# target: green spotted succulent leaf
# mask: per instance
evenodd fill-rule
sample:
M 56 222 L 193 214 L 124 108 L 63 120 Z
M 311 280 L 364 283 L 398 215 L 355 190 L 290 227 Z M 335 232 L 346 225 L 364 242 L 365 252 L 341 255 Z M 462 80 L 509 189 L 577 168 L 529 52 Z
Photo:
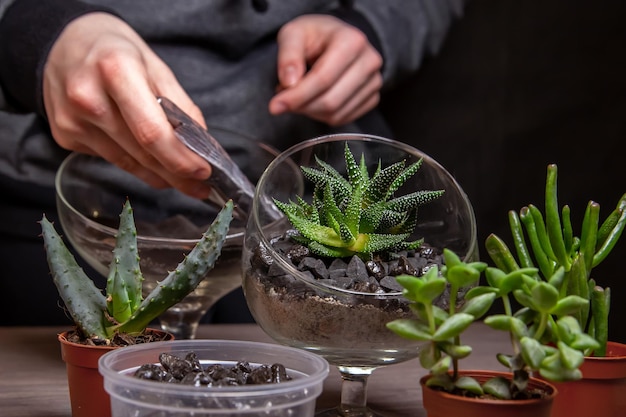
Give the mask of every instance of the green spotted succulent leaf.
M 346 142 L 344 149 L 346 173 L 345 177 L 335 168 L 316 156 L 316 167 L 301 167 L 304 178 L 314 184 L 311 203 L 298 196 L 295 201 L 282 202 L 275 199 L 275 204 L 286 216 L 299 233 L 294 239 L 307 246 L 316 255 L 328 257 L 348 257 L 356 254 L 365 259 L 371 259 L 374 253 L 407 249 L 416 249 L 423 243 L 422 239 L 408 241 L 417 224 L 417 216 L 418 208 L 442 196 L 445 190 L 425 190 L 398 196 L 394 195 L 418 170 L 423 164 L 421 159 L 407 167 L 404 160 L 382 168 L 380 160 L 371 176 L 368 170 L 364 155 L 357 161 Z

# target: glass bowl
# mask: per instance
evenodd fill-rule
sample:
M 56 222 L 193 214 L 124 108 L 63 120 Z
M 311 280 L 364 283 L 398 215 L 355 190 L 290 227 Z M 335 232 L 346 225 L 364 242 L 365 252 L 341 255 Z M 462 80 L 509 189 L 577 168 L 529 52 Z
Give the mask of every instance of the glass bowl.
M 174 189 L 155 189 L 129 173 L 120 169 L 101 158 L 72 152 L 59 168 L 55 179 L 57 207 L 62 228 L 69 241 L 83 259 L 104 277 L 108 275 L 121 209 L 127 197 L 131 202 L 138 234 L 137 239 L 140 261 L 140 267 L 144 277 L 144 297 L 179 264 L 208 227 L 221 207 L 188 196 Z M 222 297 L 241 285 L 241 251 L 243 239 L 245 220 L 234 218 L 217 263 L 194 291 L 160 317 L 161 327 L 179 339 L 194 338 L 199 321 L 212 305 Z M 278 153 L 270 147 L 229 131 L 211 128 L 212 132 L 225 143 L 224 147 L 234 160 L 253 183 L 259 178 L 263 170 Z
M 409 301 L 403 297 L 401 289 L 371 292 L 344 289 L 329 283 L 328 279 L 315 279 L 310 271 L 303 272 L 291 252 L 292 246 L 285 246 L 293 227 L 286 217 L 279 219 L 269 216 L 263 201 L 271 197 L 283 202 L 294 201 L 300 198 L 310 202 L 310 197 L 298 182 L 285 181 L 285 173 L 293 166 L 317 167 L 316 156 L 345 176 L 344 146 L 347 142 L 357 162 L 364 155 L 371 176 L 379 162 L 383 168 L 406 159 L 406 167 L 422 157 L 423 164 L 396 194 L 401 195 L 424 190 L 446 190 L 441 197 L 420 207 L 415 232 L 408 240 L 424 239 L 426 245 L 438 249 L 449 248 L 466 261 L 478 260 L 477 232 L 473 209 L 467 196 L 452 175 L 431 157 L 412 147 L 397 141 L 370 135 L 352 134 L 337 134 L 312 139 L 299 143 L 279 155 L 267 168 L 258 182 L 252 212 L 247 223 L 242 260 L 244 293 L 252 315 L 267 334 L 280 343 L 320 354 L 339 369 L 343 378 L 341 413 L 334 410 L 325 415 L 351 415 L 365 409 L 365 384 L 367 376 L 377 367 L 401 362 L 417 357 L 423 342 L 401 338 L 385 327 L 389 321 L 413 316 Z M 449 296 L 438 300 L 438 306 L 446 309 Z M 458 296 L 459 303 L 463 303 L 464 288 Z M 364 385 L 357 390 L 355 383 Z

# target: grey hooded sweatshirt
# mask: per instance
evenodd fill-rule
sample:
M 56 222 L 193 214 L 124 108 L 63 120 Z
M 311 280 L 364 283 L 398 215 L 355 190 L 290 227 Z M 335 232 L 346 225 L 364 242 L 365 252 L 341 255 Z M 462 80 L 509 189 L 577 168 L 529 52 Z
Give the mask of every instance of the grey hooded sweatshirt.
M 59 307 L 54 285 L 49 278 L 38 222 L 44 212 L 51 221 L 57 220 L 54 187 L 55 173 L 68 151 L 61 149 L 51 137 L 42 102 L 42 71 L 50 48 L 67 23 L 80 15 L 94 11 L 108 11 L 127 21 L 171 68 L 179 81 L 204 114 L 208 125 L 230 129 L 283 149 L 299 141 L 334 131 L 348 131 L 390 135 L 381 117 L 374 111 L 349 125 L 334 129 L 301 116 L 290 114 L 271 116 L 267 107 L 276 87 L 276 34 L 282 25 L 299 15 L 313 13 L 331 13 L 360 28 L 384 57 L 384 74 L 385 90 L 417 71 L 424 56 L 437 51 L 453 18 L 461 13 L 462 0 L 88 0 L 0 0 L 0 196 L 0 291 L 8 301 L 0 305 L 0 325 L 47 325 L 67 323 L 68 319 Z M 238 289 L 216 304 L 211 320 L 251 321 L 242 293 Z M 101 289 L 106 279 L 91 271 L 89 275 Z M 90 170 L 90 174 L 113 180 L 106 172 Z
M 389 135 L 381 118 L 374 112 L 349 125 L 334 129 L 301 116 L 290 114 L 275 116 L 269 114 L 267 105 L 277 86 L 276 65 L 276 34 L 283 24 L 302 14 L 321 13 L 333 14 L 360 28 L 384 57 L 383 76 L 386 90 L 416 71 L 425 55 L 437 51 L 453 18 L 462 12 L 463 0 L 297 0 L 293 1 L 263 0 L 84 0 L 0 0 L 0 175 L 9 181 L 0 181 L 0 185 L 30 183 L 52 188 L 55 171 L 67 153 L 52 140 L 46 121 L 41 91 L 43 66 L 51 45 L 67 23 L 80 15 L 93 11 L 107 11 L 116 14 L 130 24 L 171 68 L 181 84 L 204 113 L 208 124 L 237 131 L 282 149 L 302 140 L 334 131 L 347 131 Z

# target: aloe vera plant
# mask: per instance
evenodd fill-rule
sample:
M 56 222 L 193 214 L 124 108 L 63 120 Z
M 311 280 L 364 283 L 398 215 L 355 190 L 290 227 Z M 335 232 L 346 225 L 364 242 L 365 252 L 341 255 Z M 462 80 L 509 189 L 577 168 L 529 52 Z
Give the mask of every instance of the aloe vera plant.
M 78 329 L 88 338 L 110 339 L 116 332 L 132 334 L 142 333 L 149 323 L 170 307 L 182 300 L 186 295 L 193 291 L 208 271 L 212 269 L 219 255 L 233 216 L 233 203 L 229 200 L 194 247 L 184 258 L 175 270 L 169 273 L 144 300 L 142 296 L 142 278 L 137 247 L 137 236 L 131 204 L 127 199 L 120 215 L 120 222 L 104 294 L 84 272 L 68 249 L 50 221 L 44 215 L 40 223 L 49 266 L 54 282 L 63 301 Z
M 537 267 L 536 279 L 546 281 L 557 271 L 562 270 L 564 283 L 559 290 L 561 295 L 576 295 L 588 300 L 588 304 L 573 315 L 582 329 L 597 340 L 600 344 L 598 348 L 586 351 L 586 355 L 605 356 L 608 337 L 608 325 L 611 289 L 598 284 L 592 274 L 592 270 L 604 260 L 612 250 L 626 226 L 626 194 L 622 195 L 615 208 L 604 220 L 600 223 L 600 205 L 592 199 L 588 202 L 578 235 L 575 235 L 571 220 L 570 207 L 566 205 L 559 209 L 557 194 L 557 164 L 552 164 L 547 167 L 545 191 L 545 210 L 543 214 L 539 208 L 531 204 L 524 207 L 517 214 L 514 210 L 509 212 L 509 222 L 515 249 L 515 255 L 501 238 L 493 234 L 487 237 L 486 246 L 489 255 L 496 265 L 507 272 L 529 267 Z M 531 300 L 524 299 L 523 303 L 528 304 Z
M 314 184 L 313 199 L 310 204 L 299 196 L 296 201 L 282 202 L 274 199 L 275 204 L 287 217 L 300 234 L 292 237 L 308 247 L 311 252 L 320 256 L 340 258 L 356 254 L 365 259 L 370 259 L 373 253 L 391 250 L 414 249 L 420 246 L 424 240 L 407 241 L 417 224 L 417 212 L 419 207 L 441 196 L 445 190 L 426 190 L 395 197 L 395 193 L 412 176 L 418 171 L 422 163 L 422 159 L 408 166 L 404 160 L 383 168 L 380 163 L 370 177 L 363 154 L 358 164 L 347 143 L 344 152 L 347 174 L 347 178 L 327 163 L 316 157 L 319 168 L 301 167 L 304 177 Z

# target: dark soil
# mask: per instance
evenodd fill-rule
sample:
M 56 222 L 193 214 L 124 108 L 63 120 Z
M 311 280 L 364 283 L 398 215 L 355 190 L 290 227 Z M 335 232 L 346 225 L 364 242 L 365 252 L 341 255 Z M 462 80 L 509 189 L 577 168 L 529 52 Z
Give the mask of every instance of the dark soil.
M 434 266 L 442 267 L 443 263 L 442 251 L 425 243 L 417 250 L 393 252 L 382 254 L 375 254 L 371 260 L 364 261 L 359 256 L 355 255 L 349 258 L 327 258 L 319 257 L 311 253 L 307 247 L 297 243 L 289 237 L 297 232 L 291 230 L 281 237 L 274 239 L 271 243 L 276 251 L 286 256 L 296 268 L 312 279 L 327 286 L 353 291 L 369 293 L 396 293 L 402 291 L 402 287 L 396 282 L 395 277 L 402 274 L 421 276 Z M 259 248 L 252 260 L 254 269 L 264 270 L 265 274 L 275 283 L 283 278 L 289 280 L 280 267 L 276 267 L 272 259 Z
M 384 350 L 391 346 L 396 349 L 403 347 L 402 351 L 407 360 L 415 342 L 401 338 L 390 331 L 385 324 L 396 319 L 413 317 L 409 301 L 401 296 L 402 288 L 395 280 L 396 275 L 405 274 L 421 276 L 432 267 L 443 265 L 442 251 L 425 243 L 417 250 L 375 255 L 370 261 L 364 261 L 357 256 L 341 259 L 316 257 L 308 249 L 289 238 L 295 231 L 290 231 L 271 241 L 273 248 L 287 259 L 308 278 L 304 280 L 296 278 L 279 265 L 263 246 L 259 245 L 244 268 L 244 291 L 257 320 L 286 341 L 297 341 L 307 346 L 326 347 L 348 351 L 358 347 L 363 356 L 384 355 Z M 434 304 L 446 310 L 449 297 L 446 291 Z M 336 288 L 343 291 L 323 290 L 324 287 Z M 365 293 L 369 296 L 360 296 L 351 292 Z
M 451 394 L 468 398 L 473 398 L 489 400 L 502 401 L 502 399 L 489 394 L 478 395 L 469 391 L 456 388 L 452 391 L 447 391 L 440 387 L 431 387 L 429 388 L 438 391 L 447 392 Z M 520 400 L 541 399 L 549 397 L 549 393 L 544 390 L 536 388 L 530 388 L 523 392 L 517 392 L 510 400 Z
M 161 382 L 210 387 L 270 384 L 285 382 L 292 379 L 287 373 L 285 367 L 281 364 L 252 366 L 247 362 L 241 361 L 232 366 L 227 366 L 219 364 L 213 364 L 203 367 L 194 352 L 190 352 L 183 358 L 166 353 L 160 353 L 159 358 L 160 364 L 143 364 L 134 374 L 136 378 Z
M 67 340 L 73 343 L 82 344 L 92 346 L 105 346 L 120 347 L 144 343 L 154 342 L 173 339 L 169 333 L 148 329 L 144 330 L 141 334 L 135 335 L 131 335 L 123 333 L 115 333 L 111 339 L 89 338 L 84 337 L 82 333 L 75 329 L 67 333 Z

